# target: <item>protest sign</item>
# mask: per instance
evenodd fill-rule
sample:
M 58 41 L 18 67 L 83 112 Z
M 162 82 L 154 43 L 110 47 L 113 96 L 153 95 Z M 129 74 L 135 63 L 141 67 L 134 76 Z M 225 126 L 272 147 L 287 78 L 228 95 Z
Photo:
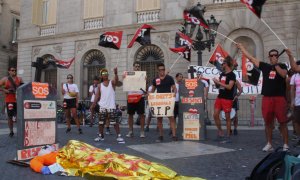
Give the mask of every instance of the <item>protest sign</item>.
M 148 97 L 148 102 L 150 110 L 150 111 L 154 117 L 169 117 L 174 115 L 174 111 L 175 99 L 174 93 L 150 93 Z
M 199 140 L 200 136 L 199 137 L 200 129 L 200 121 L 199 123 L 200 116 L 199 114 L 184 112 L 183 115 L 183 139 L 186 140 Z
M 126 71 L 124 72 L 123 87 L 123 91 L 138 91 L 142 88 L 144 90 L 146 90 L 146 71 Z
M 212 94 L 218 94 L 219 92 L 217 88 L 215 86 L 213 81 L 212 80 L 215 76 L 215 78 L 219 78 L 220 73 L 221 73 L 217 68 L 213 67 L 197 66 L 193 65 L 190 67 L 193 67 L 195 71 L 194 72 L 194 77 L 198 77 L 196 75 L 197 72 L 201 72 L 205 78 L 210 79 L 209 93 Z M 258 85 L 256 86 L 246 83 L 242 82 L 242 71 L 240 70 L 234 70 L 233 72 L 235 73 L 236 77 L 236 78 L 240 83 L 243 88 L 243 95 L 261 94 L 262 84 L 262 74 L 260 77 L 258 83 Z

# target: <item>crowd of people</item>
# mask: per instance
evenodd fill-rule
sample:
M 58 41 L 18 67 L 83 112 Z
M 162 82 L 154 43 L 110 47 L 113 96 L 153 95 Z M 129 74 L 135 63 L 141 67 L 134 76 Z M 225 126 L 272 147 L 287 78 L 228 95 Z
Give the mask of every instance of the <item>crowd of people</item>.
M 279 129 L 282 135 L 283 141 L 283 151 L 289 150 L 288 141 L 288 132 L 287 123 L 292 119 L 293 121 L 294 133 L 297 140 L 297 145 L 300 145 L 300 61 L 296 62 L 290 50 L 286 49 L 285 51 L 288 56 L 291 67 L 289 72 L 285 63 L 279 63 L 279 53 L 276 49 L 269 50 L 269 63 L 261 61 L 249 53 L 242 44 L 237 44 L 237 48 L 258 68 L 261 70 L 263 78 L 262 91 L 262 115 L 265 122 L 266 145 L 261 149 L 264 151 L 269 151 L 273 150 L 272 141 L 272 134 L 274 127 L 274 121 L 277 120 L 280 125 Z M 129 138 L 134 137 L 133 125 L 135 112 L 138 116 L 140 121 L 140 138 L 146 138 L 145 132 L 149 131 L 150 122 L 152 117 L 150 111 L 146 122 L 145 113 L 145 101 L 149 93 L 174 93 L 174 98 L 175 104 L 173 116 L 169 116 L 170 132 L 173 142 L 178 140 L 176 132 L 176 118 L 178 117 L 179 105 L 179 84 L 183 81 L 183 76 L 180 72 L 175 75 L 176 82 L 169 74 L 164 64 L 161 63 L 157 65 L 157 76 L 149 86 L 147 92 L 142 89 L 138 91 L 131 91 L 127 93 L 128 132 L 126 136 Z M 222 71 L 219 78 L 210 79 L 220 91 L 215 101 L 213 117 L 217 128 L 217 137 L 225 143 L 230 142 L 230 137 L 232 134 L 237 135 L 237 115 L 231 118 L 232 109 L 238 111 L 238 98 L 242 92 L 241 84 L 237 80 L 234 72 L 235 66 L 232 58 L 228 56 L 222 61 Z M 108 69 L 102 69 L 99 76 L 95 77 L 93 83 L 89 89 L 89 94 L 91 98 L 91 114 L 90 126 L 94 125 L 94 114 L 99 112 L 99 131 L 98 136 L 93 140 L 98 141 L 104 141 L 104 129 L 109 130 L 109 125 L 113 125 L 117 135 L 116 140 L 121 143 L 124 140 L 120 132 L 119 119 L 117 113 L 115 88 L 119 83 L 118 68 L 113 69 L 114 76 L 112 80 L 109 79 Z M 14 136 L 13 127 L 13 117 L 16 116 L 16 90 L 23 82 L 22 78 L 16 76 L 16 67 L 9 67 L 8 72 L 9 75 L 1 79 L 0 84 L 1 89 L 6 95 L 5 99 L 8 118 L 8 124 L 10 131 L 9 137 Z M 83 134 L 80 126 L 80 122 L 77 116 L 78 100 L 79 89 L 73 81 L 73 75 L 69 74 L 67 77 L 67 83 L 62 84 L 61 91 L 64 98 L 63 105 L 65 109 L 67 126 L 66 133 L 71 131 L 70 121 L 72 116 L 74 118 L 79 134 Z M 156 141 L 161 143 L 164 139 L 163 134 L 163 118 L 158 116 L 157 123 L 158 137 Z M 201 72 L 197 72 L 197 78 L 204 84 L 204 100 L 206 101 L 208 94 L 209 81 L 203 77 Z M 222 110 L 226 121 L 226 133 L 222 130 L 220 116 Z M 141 71 L 141 66 L 137 61 L 133 65 L 133 71 Z M 234 130 L 231 127 L 233 119 L 234 125 Z M 125 74 L 122 78 L 126 78 Z

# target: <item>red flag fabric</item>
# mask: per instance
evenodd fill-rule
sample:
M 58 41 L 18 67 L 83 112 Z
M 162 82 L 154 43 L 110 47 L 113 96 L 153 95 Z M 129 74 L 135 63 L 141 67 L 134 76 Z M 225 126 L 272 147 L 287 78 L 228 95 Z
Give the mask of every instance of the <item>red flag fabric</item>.
M 260 18 L 261 18 L 261 14 L 262 8 L 264 4 L 267 1 L 265 0 L 239 0 L 248 7 L 254 14 Z
M 100 35 L 100 39 L 98 45 L 101 46 L 115 49 L 119 50 L 121 45 L 123 31 L 117 31 L 115 32 L 105 32 L 105 33 Z
M 189 11 L 185 10 L 183 14 L 183 18 L 188 22 L 193 24 L 201 26 L 207 29 L 209 29 L 209 25 L 208 24 L 202 16 L 198 17 L 196 16 L 195 18 L 194 14 L 190 13 Z
M 127 48 L 131 48 L 136 40 L 138 42 L 142 45 L 151 44 L 150 30 L 153 29 L 155 30 L 155 28 L 150 25 L 145 24 L 141 26 L 136 32 L 133 38 L 127 47 Z
M 67 69 L 69 68 L 75 59 L 75 57 L 71 59 L 64 61 L 66 60 L 60 60 L 55 58 L 55 60 L 54 60 L 56 65 L 58 68 Z
M 218 44 L 211 57 L 209 60 L 210 63 L 214 65 L 215 65 L 218 70 L 222 71 L 222 65 L 223 61 L 229 54 L 222 48 L 220 44 Z
M 260 74 L 260 70 L 254 66 L 255 65 L 251 62 L 249 60 L 243 53 L 242 55 L 242 81 L 253 85 L 257 85 L 259 81 Z
M 177 54 L 184 56 L 182 57 L 190 62 L 191 60 L 191 48 L 190 48 L 186 46 L 181 46 L 183 47 L 173 48 L 169 48 L 172 52 L 179 53 Z

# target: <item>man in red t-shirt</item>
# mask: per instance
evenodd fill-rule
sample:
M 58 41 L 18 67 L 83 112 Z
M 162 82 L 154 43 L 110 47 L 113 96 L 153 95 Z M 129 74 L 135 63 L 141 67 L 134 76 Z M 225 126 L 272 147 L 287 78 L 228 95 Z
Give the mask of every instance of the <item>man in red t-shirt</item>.
M 261 150 L 265 151 L 269 151 L 273 150 L 272 143 L 272 135 L 274 120 L 276 118 L 280 124 L 280 129 L 283 139 L 284 143 L 283 147 L 283 151 L 287 151 L 289 149 L 288 142 L 288 136 L 287 121 L 288 123 L 287 114 L 287 103 L 285 98 L 286 94 L 286 81 L 285 81 L 287 74 L 287 69 L 286 65 L 278 62 L 278 56 L 279 54 L 277 50 L 273 49 L 269 51 L 269 57 L 270 63 L 263 62 L 254 57 L 240 44 L 236 45 L 248 59 L 257 67 L 262 71 L 263 79 L 262 90 L 261 94 L 263 95 L 262 102 L 262 113 L 265 123 L 265 127 L 267 142 L 266 146 Z M 290 51 L 286 51 L 288 55 Z
M 5 77 L 0 80 L 0 86 L 2 90 L 5 94 L 5 100 L 8 118 L 8 124 L 10 131 L 9 137 L 10 136 L 11 138 L 14 134 L 13 129 L 13 120 L 14 116 L 16 118 L 17 109 L 16 100 L 16 90 L 23 82 L 22 78 L 16 76 L 16 68 L 14 67 L 9 67 L 8 70 L 9 76 Z

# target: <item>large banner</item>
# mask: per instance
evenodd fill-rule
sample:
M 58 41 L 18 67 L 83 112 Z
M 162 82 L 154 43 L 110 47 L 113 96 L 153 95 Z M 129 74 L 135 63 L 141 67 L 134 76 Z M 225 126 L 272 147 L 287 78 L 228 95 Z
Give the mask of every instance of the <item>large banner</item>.
M 175 99 L 174 93 L 150 93 L 148 97 L 148 102 L 151 114 L 155 117 L 169 117 L 174 115 L 174 111 Z
M 218 94 L 219 92 L 219 91 L 215 86 L 214 82 L 212 80 L 213 77 L 219 78 L 220 73 L 221 73 L 217 68 L 213 67 L 198 66 L 192 65 L 195 71 L 194 72 L 194 77 L 196 77 L 196 73 L 199 72 L 201 72 L 205 78 L 210 79 L 209 93 L 214 94 Z M 243 93 L 244 95 L 259 94 L 261 93 L 262 85 L 262 76 L 261 74 L 258 83 L 258 85 L 256 86 L 246 83 L 242 82 L 242 71 L 240 70 L 235 70 L 234 72 L 238 81 L 239 81 L 243 88 Z
M 126 71 L 124 72 L 123 87 L 123 91 L 139 91 L 141 88 L 146 91 L 146 71 Z

